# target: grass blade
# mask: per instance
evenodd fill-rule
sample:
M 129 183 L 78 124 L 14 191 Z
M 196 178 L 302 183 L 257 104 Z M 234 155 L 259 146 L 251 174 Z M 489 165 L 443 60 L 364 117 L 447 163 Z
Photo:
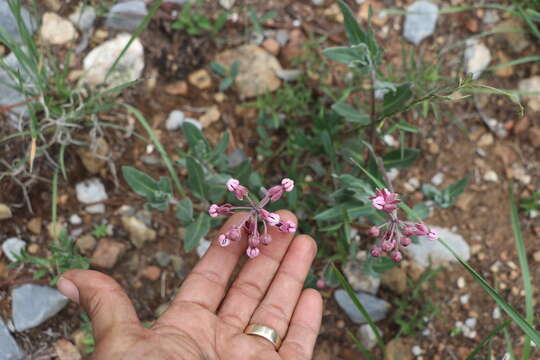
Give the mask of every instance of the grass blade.
M 348 329 L 346 329 L 347 334 L 363 355 L 365 359 L 370 360 L 375 360 L 374 356 L 369 352 L 369 351 L 353 333 Z
M 357 308 L 362 314 L 375 334 L 379 346 L 384 353 L 385 348 L 383 340 L 379 331 L 374 322 L 369 315 L 364 307 L 358 299 L 354 291 L 351 286 L 347 280 L 338 268 L 337 268 L 333 262 L 331 265 L 333 268 L 336 275 L 341 285 L 345 290 Z
M 509 193 L 511 212 L 511 220 L 519 261 L 525 294 L 526 320 L 528 323 L 532 325 L 534 320 L 532 292 L 532 286 L 530 273 L 527 259 L 527 255 L 521 230 L 517 208 L 513 193 L 510 184 L 509 187 Z M 531 345 L 529 339 L 525 339 L 525 342 L 523 350 L 523 359 L 528 359 L 531 349 Z
M 508 326 L 511 322 L 511 320 L 507 320 L 501 324 L 497 327 L 488 333 L 484 338 L 475 348 L 468 356 L 466 360 L 474 360 L 476 355 L 477 355 L 490 340 Z
M 154 132 L 140 111 L 132 106 L 128 104 L 121 104 L 132 113 L 141 124 L 151 139 L 154 145 L 157 149 L 161 155 L 164 162 L 170 174 L 181 197 L 185 197 L 186 195 L 184 190 L 181 184 L 177 174 L 174 168 L 171 160 L 166 151 L 156 136 Z

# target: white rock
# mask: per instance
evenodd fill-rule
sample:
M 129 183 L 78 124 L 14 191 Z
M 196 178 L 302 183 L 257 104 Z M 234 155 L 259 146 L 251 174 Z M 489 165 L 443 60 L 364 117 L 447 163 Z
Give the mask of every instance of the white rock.
M 444 180 L 444 174 L 440 172 L 439 172 L 432 177 L 431 181 L 433 185 L 438 186 L 442 184 Z
M 367 350 L 371 350 L 372 349 L 376 346 L 377 342 L 377 338 L 375 333 L 369 324 L 364 324 L 359 327 L 357 335 L 359 339 Z
M 540 92 L 540 76 L 533 76 L 533 77 L 525 79 L 520 80 L 518 87 L 520 91 L 527 92 Z M 534 94 L 528 95 L 524 94 L 526 95 L 522 95 L 523 99 L 527 100 L 529 108 L 533 111 L 540 111 L 540 94 L 532 95 Z
M 169 115 L 166 121 L 165 125 L 167 130 L 172 131 L 176 130 L 181 128 L 184 122 L 185 118 L 185 116 L 183 112 L 179 110 L 173 110 Z
M 499 179 L 497 173 L 492 170 L 490 170 L 485 173 L 483 178 L 485 181 L 497 183 Z
M 406 248 L 406 249 L 416 263 L 424 268 L 428 267 L 431 261 L 432 265 L 436 267 L 439 266 L 457 262 L 453 255 L 438 241 L 433 241 L 424 236 L 421 236 L 418 243 L 413 243 Z M 450 229 L 431 226 L 431 229 L 435 230 L 439 235 L 440 240 L 441 239 L 460 256 L 463 260 L 467 261 L 470 257 L 470 250 L 469 246 L 462 236 L 450 230 Z
M 205 239 L 204 238 L 198 246 L 197 245 L 196 251 L 199 258 L 202 258 L 207 251 L 210 247 L 211 245 L 211 241 Z
M 43 15 L 42 23 L 40 31 L 40 35 L 44 42 L 55 45 L 61 45 L 75 40 L 78 38 L 78 34 L 74 26 L 70 21 L 59 16 L 55 13 L 51 12 L 48 12 Z
M 424 353 L 424 351 L 420 346 L 416 345 L 414 345 L 411 350 L 413 355 L 416 356 L 418 356 Z
M 499 307 L 497 305 L 493 310 L 492 314 L 492 318 L 496 320 L 500 319 L 501 317 L 501 311 Z
M 131 34 L 122 33 L 115 38 L 105 42 L 91 51 L 85 58 L 83 63 L 85 72 L 84 77 L 84 82 L 93 87 L 97 86 L 104 83 L 106 78 L 107 73 L 131 38 Z M 110 88 L 118 85 L 138 79 L 141 75 L 144 65 L 144 50 L 142 44 L 139 39 L 135 39 L 119 61 L 114 70 L 107 79 L 106 83 Z
M 458 288 L 462 289 L 466 286 L 466 282 L 464 277 L 460 276 L 457 281 L 457 284 Z
M 477 319 L 475 318 L 469 318 L 465 320 L 465 325 L 471 329 L 475 328 L 475 327 L 477 323 Z
M 391 168 L 387 173 L 387 175 L 390 181 L 394 181 L 399 175 L 399 170 L 396 168 Z
M 72 225 L 79 225 L 83 222 L 82 221 L 81 217 L 77 214 L 74 214 L 70 216 L 69 221 Z
M 234 5 L 236 0 L 219 0 L 219 4 L 224 8 L 227 10 L 230 10 Z
M 294 69 L 282 69 L 284 70 L 280 70 L 276 71 L 276 75 L 282 80 L 287 82 L 291 81 L 294 81 L 301 77 L 303 73 L 302 70 Z
M 438 15 L 438 6 L 428 1 L 417 1 L 407 8 L 408 13 L 405 20 L 403 36 L 409 41 L 417 45 L 424 39 L 433 34 L 435 28 Z
M 3 242 L 2 246 L 2 250 L 3 252 L 10 261 L 16 261 L 16 256 L 20 256 L 22 249 L 23 251 L 26 247 L 26 243 L 22 240 L 18 238 L 13 237 L 8 239 Z
M 464 305 L 468 304 L 470 297 L 469 293 L 464 295 L 460 296 L 460 303 Z
M 91 204 L 103 201 L 109 199 L 102 181 L 97 178 L 93 178 L 76 184 L 76 192 L 77 198 L 81 203 L 86 204 Z M 89 213 L 105 213 L 105 204 L 95 204 L 88 206 L 85 210 Z
M 476 39 L 470 39 L 466 42 L 467 46 L 464 53 L 466 72 L 468 73 L 472 73 L 472 79 L 478 79 L 481 74 L 488 66 L 491 60 L 491 55 L 489 49 L 481 42 Z

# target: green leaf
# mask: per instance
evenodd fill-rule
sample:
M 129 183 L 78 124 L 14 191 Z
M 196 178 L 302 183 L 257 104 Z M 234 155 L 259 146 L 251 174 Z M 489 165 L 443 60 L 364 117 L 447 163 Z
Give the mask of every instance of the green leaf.
M 191 156 L 186 158 L 186 165 L 188 172 L 188 176 L 187 183 L 189 187 L 194 194 L 201 199 L 206 200 L 206 184 L 203 170 L 199 163 Z
M 33 279 L 39 279 L 48 274 L 48 270 L 46 269 L 42 269 L 37 271 L 32 275 Z
M 191 199 L 187 197 L 178 202 L 176 210 L 176 218 L 180 220 L 182 222 L 191 222 L 193 219 L 193 205 Z
M 317 221 L 332 221 L 341 220 L 343 216 L 343 211 L 346 210 L 348 216 L 352 219 L 357 219 L 358 217 L 371 215 L 375 212 L 371 205 L 364 205 L 363 203 L 351 202 L 347 202 L 323 211 L 317 214 L 314 218 Z
M 453 183 L 447 187 L 447 188 L 442 191 L 443 195 L 447 196 L 450 200 L 451 205 L 453 205 L 459 196 L 464 191 L 468 184 L 469 178 L 469 176 L 464 176 L 464 177 Z
M 355 15 L 345 2 L 343 0 L 339 0 L 338 4 L 344 17 L 344 25 L 347 38 L 351 46 L 354 45 L 358 45 L 363 43 L 367 45 L 368 41 L 367 34 L 361 29 L 356 19 Z
M 415 206 L 414 207 L 412 210 L 415 214 L 414 220 L 419 218 L 422 219 L 427 219 L 425 218 L 429 217 L 430 213 L 429 207 L 424 203 L 420 203 Z
M 396 91 L 390 91 L 384 95 L 383 106 L 383 111 L 381 117 L 384 118 L 388 117 L 405 109 L 406 103 L 412 98 L 413 94 L 411 90 L 411 83 L 405 83 L 397 87 Z
M 230 77 L 233 78 L 233 79 L 237 77 L 239 71 L 239 67 L 240 63 L 239 61 L 234 61 L 232 65 L 231 64 Z
M 486 336 L 475 348 L 468 356 L 466 360 L 475 360 L 477 355 L 490 340 L 500 332 L 504 330 L 511 322 L 511 320 L 506 320 L 501 324 L 494 329 L 489 332 Z
M 152 197 L 156 191 L 160 191 L 158 183 L 146 174 L 140 171 L 135 168 L 128 166 L 123 166 L 122 171 L 124 178 L 129 185 L 135 193 L 148 199 Z
M 196 126 L 191 123 L 185 121 L 182 127 L 182 128 L 188 142 L 189 147 L 192 149 L 196 148 L 198 144 L 202 143 L 206 145 L 208 148 L 208 144 L 203 134 Z
M 336 47 L 327 48 L 323 50 L 323 55 L 334 61 L 348 65 L 353 63 L 357 61 L 361 61 L 365 62 L 366 52 L 358 49 L 363 49 L 367 50 L 367 48 L 359 48 L 361 47 L 354 48 L 343 46 Z
M 230 77 L 226 77 L 226 78 L 222 80 L 219 86 L 219 90 L 222 91 L 223 91 L 227 89 L 233 85 L 233 78 Z
M 327 266 L 325 270 L 323 275 L 326 285 L 332 288 L 339 286 L 339 281 L 335 270 L 333 266 Z
M 207 234 L 210 228 L 210 216 L 204 213 L 200 213 L 196 221 L 192 223 L 187 227 L 185 236 L 184 241 L 184 251 L 187 253 L 197 246 L 202 238 Z
M 210 65 L 211 69 L 216 73 L 223 77 L 226 77 L 227 75 L 227 71 L 225 67 L 220 64 L 216 62 L 211 62 Z
M 337 103 L 332 105 L 332 108 L 335 112 L 344 117 L 351 122 L 360 124 L 361 125 L 368 125 L 370 121 L 370 118 L 368 114 L 355 108 L 351 105 L 346 103 Z
M 401 149 L 391 151 L 385 154 L 382 158 L 384 165 L 385 169 L 395 168 L 399 169 L 406 168 L 412 165 L 418 157 L 420 153 L 420 149 L 409 148 L 405 148 L 402 153 Z

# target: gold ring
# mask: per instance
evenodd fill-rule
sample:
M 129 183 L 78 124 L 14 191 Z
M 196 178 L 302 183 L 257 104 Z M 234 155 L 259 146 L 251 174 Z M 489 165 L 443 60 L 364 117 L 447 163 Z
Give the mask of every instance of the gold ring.
M 250 324 L 244 332 L 249 335 L 254 335 L 262 337 L 271 342 L 274 346 L 277 351 L 281 344 L 281 339 L 277 332 L 273 329 L 267 326 L 259 324 Z

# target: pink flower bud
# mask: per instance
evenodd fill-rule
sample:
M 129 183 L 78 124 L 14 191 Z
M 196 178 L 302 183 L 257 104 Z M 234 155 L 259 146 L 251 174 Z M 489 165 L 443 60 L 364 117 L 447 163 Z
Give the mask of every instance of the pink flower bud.
M 408 237 L 404 237 L 400 239 L 400 244 L 405 247 L 409 246 L 411 243 L 412 242 L 410 238 Z
M 415 228 L 412 226 L 405 226 L 402 232 L 404 236 L 410 236 L 415 234 Z
M 414 233 L 415 235 L 419 235 L 419 236 L 423 235 L 427 235 L 429 231 L 429 229 L 424 224 L 420 223 L 416 223 L 415 226 L 416 229 Z
M 381 245 L 382 250 L 385 252 L 389 252 L 393 250 L 394 248 L 394 243 L 390 241 L 384 241 Z
M 282 186 L 278 185 L 273 187 L 268 190 L 267 195 L 272 202 L 274 202 L 278 200 L 282 197 L 284 191 Z
M 246 251 L 247 256 L 251 258 L 255 258 L 256 257 L 260 254 L 260 250 L 257 248 L 248 247 Z
M 435 230 L 431 230 L 427 233 L 428 239 L 433 241 L 438 239 L 438 234 Z
M 255 248 L 259 246 L 260 244 L 260 237 L 258 232 L 254 232 L 248 239 L 249 246 Z
M 208 212 L 211 217 L 215 217 L 219 216 L 219 206 L 215 204 L 212 204 L 209 208 Z
M 269 225 L 274 226 L 278 225 L 280 221 L 280 216 L 276 213 L 271 213 L 264 209 L 261 209 L 259 212 L 262 219 L 268 223 Z
M 241 185 L 237 179 L 232 179 L 232 178 L 228 180 L 226 184 L 227 188 L 230 192 L 233 192 L 238 200 L 243 200 L 243 197 L 247 195 L 248 193 L 248 189 Z
M 317 280 L 316 284 L 317 288 L 322 289 L 326 287 L 326 283 L 324 279 L 321 278 Z
M 261 242 L 265 245 L 269 245 L 272 240 L 271 236 L 269 234 L 265 233 L 261 238 Z
M 374 226 L 370 228 L 368 232 L 368 236 L 373 237 L 378 237 L 380 233 L 380 229 L 376 226 Z
M 232 227 L 227 233 L 227 237 L 232 241 L 237 241 L 240 239 L 241 233 L 239 228 L 237 227 Z
M 286 221 L 282 223 L 279 226 L 279 230 L 283 232 L 295 233 L 297 227 L 295 223 L 291 221 Z
M 398 194 L 392 192 L 387 189 L 380 189 L 376 191 L 375 196 L 368 198 L 372 201 L 372 205 L 375 209 L 384 211 L 390 213 L 396 209 L 399 202 L 398 198 Z
M 370 252 L 373 257 L 380 257 L 382 254 L 382 249 L 380 247 L 374 246 L 371 250 Z
M 397 251 L 395 251 L 391 253 L 391 259 L 395 262 L 400 262 L 402 260 L 402 256 L 401 252 Z
M 281 184 L 285 192 L 291 192 L 294 188 L 294 181 L 288 178 L 284 178 L 283 180 L 282 178 Z
M 230 241 L 228 237 L 225 235 L 223 234 L 219 236 L 218 239 L 219 244 L 223 247 L 230 245 Z

